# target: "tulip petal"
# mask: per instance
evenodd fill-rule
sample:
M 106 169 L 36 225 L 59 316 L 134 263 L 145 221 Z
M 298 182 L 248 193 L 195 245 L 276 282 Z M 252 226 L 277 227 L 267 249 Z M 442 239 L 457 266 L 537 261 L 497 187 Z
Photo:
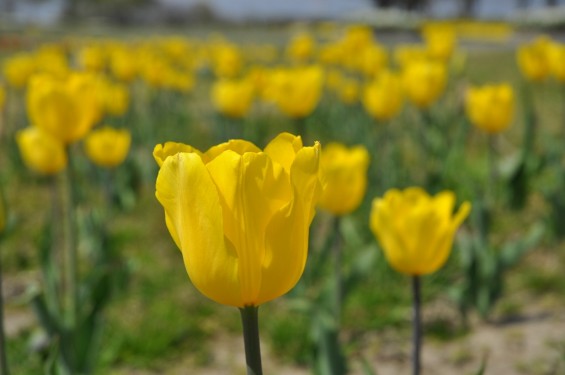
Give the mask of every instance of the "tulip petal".
M 239 262 L 236 253 L 230 243 L 224 239 L 222 209 L 216 187 L 201 158 L 196 153 L 177 153 L 176 155 L 166 158 L 158 174 L 156 185 L 156 197 L 166 211 L 167 226 L 175 230 L 170 232 L 180 247 L 188 274 L 196 288 L 206 296 L 225 305 L 242 306 L 239 276 Z
M 252 152 L 257 153 L 262 151 L 258 147 L 251 142 L 239 139 L 234 140 L 230 140 L 227 142 L 212 147 L 204 153 L 203 159 L 207 162 L 214 159 L 225 151 L 230 150 L 235 152 L 240 155 L 242 155 L 247 152 Z
M 272 160 L 282 165 L 286 172 L 290 175 L 290 170 L 296 156 L 296 154 L 303 146 L 301 137 L 286 132 L 280 134 L 271 141 L 265 148 L 264 152 L 270 156 Z
M 293 198 L 289 204 L 279 210 L 273 217 L 267 228 L 265 256 L 263 260 L 263 271 L 261 289 L 259 296 L 258 303 L 264 303 L 288 292 L 298 281 L 303 272 L 307 258 L 308 242 L 308 228 L 313 218 L 315 206 L 322 190 L 317 171 L 319 166 L 320 146 L 317 142 L 314 147 L 305 147 L 298 152 L 294 163 L 291 168 L 291 182 L 293 186 Z
M 153 152 L 153 156 L 160 168 L 163 163 L 168 156 L 174 155 L 180 152 L 197 153 L 200 157 L 202 154 L 202 152 L 192 146 L 181 143 L 173 142 L 167 142 L 164 144 L 157 144 L 154 148 Z

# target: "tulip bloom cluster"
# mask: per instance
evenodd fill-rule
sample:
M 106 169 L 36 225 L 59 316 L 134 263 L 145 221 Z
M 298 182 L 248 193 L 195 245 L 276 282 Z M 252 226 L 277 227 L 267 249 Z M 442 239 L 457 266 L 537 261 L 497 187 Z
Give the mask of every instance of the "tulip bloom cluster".
M 512 88 L 509 84 L 502 84 L 498 85 L 487 85 L 480 87 L 472 87 L 467 91 L 466 106 L 467 114 L 472 124 L 478 128 L 488 133 L 498 133 L 505 130 L 510 124 L 513 118 L 514 106 L 514 94 Z

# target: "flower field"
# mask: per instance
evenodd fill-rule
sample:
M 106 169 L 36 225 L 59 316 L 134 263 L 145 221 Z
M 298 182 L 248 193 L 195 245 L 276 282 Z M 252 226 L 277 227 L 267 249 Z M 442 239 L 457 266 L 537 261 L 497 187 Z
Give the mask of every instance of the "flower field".
M 557 34 L 518 30 L 504 23 L 469 21 L 429 22 L 409 31 L 376 30 L 368 25 L 326 22 L 281 26 L 207 26 L 178 30 L 104 30 L 0 32 L 0 233 L 3 327 L 0 337 L 0 373 L 13 374 L 279 374 L 464 374 L 565 374 L 565 49 Z

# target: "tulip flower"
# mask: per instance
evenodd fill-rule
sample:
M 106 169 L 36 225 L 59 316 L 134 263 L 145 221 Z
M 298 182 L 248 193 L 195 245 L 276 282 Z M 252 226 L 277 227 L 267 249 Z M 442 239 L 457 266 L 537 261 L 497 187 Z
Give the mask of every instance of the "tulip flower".
M 270 143 L 263 152 L 250 142 L 236 139 L 216 146 L 201 155 L 197 152 L 179 152 L 168 156 L 162 152 L 169 144 L 155 146 L 154 156 L 162 163 L 156 185 L 156 197 L 164 207 L 167 226 L 175 242 L 182 252 L 188 274 L 195 286 L 206 296 L 220 303 L 237 307 L 256 306 L 280 296 L 292 288 L 302 273 L 306 261 L 308 229 L 321 188 L 318 176 L 320 146 L 303 147 L 301 138 L 283 132 Z M 172 146 L 171 151 L 179 150 Z
M 514 93 L 512 88 L 508 83 L 497 85 L 487 85 L 480 87 L 472 87 L 468 90 L 466 100 L 466 108 L 468 116 L 472 124 L 484 131 L 491 134 L 503 131 L 509 126 L 513 118 L 514 106 Z
M 379 241 L 390 265 L 399 272 L 411 275 L 422 275 L 433 273 L 443 265 L 449 256 L 455 232 L 470 212 L 470 204 L 466 201 L 453 216 L 455 197 L 452 192 L 444 191 L 432 197 L 420 188 L 413 187 L 401 191 L 394 189 L 387 191 L 383 198 L 378 198 L 373 201 L 371 215 L 371 229 Z
M 421 317 L 420 276 L 433 273 L 445 263 L 451 251 L 453 239 L 458 228 L 470 212 L 471 206 L 468 202 L 463 203 L 454 215 L 455 195 L 449 191 L 443 191 L 432 197 L 420 188 L 412 187 L 401 191 L 394 189 L 387 191 L 383 198 L 377 198 L 373 201 L 370 220 L 371 229 L 379 241 L 389 263 L 395 270 L 412 276 L 413 310 L 413 351 L 412 360 L 413 374 L 418 375 L 420 371 L 421 338 L 422 334 L 421 323 Z
M 534 81 L 542 81 L 549 75 L 550 71 L 549 53 L 551 46 L 551 40 L 545 36 L 541 36 L 532 42 L 519 47 L 517 51 L 517 57 L 518 65 L 523 75 L 528 79 Z
M 308 67 L 275 71 L 271 78 L 271 86 L 269 96 L 274 99 L 275 103 L 282 112 L 289 117 L 297 119 L 306 117 L 313 112 L 321 98 L 324 80 L 324 75 L 320 66 L 310 66 Z
M 404 68 L 403 77 L 403 85 L 406 95 L 411 102 L 421 109 L 427 108 L 436 101 L 439 96 L 443 93 L 447 78 L 447 72 L 444 64 L 439 62 L 427 60 L 412 62 Z
M 555 42 L 557 43 L 553 43 L 548 53 L 549 63 L 552 75 L 561 83 L 565 83 L 565 44 Z
M 362 146 L 357 146 L 350 148 L 338 143 L 329 143 L 324 148 L 320 161 L 320 167 L 321 179 L 325 184 L 324 191 L 318 204 L 323 209 L 335 215 L 341 216 L 350 213 L 359 207 L 363 199 L 366 190 L 367 182 L 367 172 L 369 164 L 369 154 L 366 148 Z
M 32 54 L 24 53 L 20 53 L 9 57 L 4 61 L 3 68 L 3 72 L 9 85 L 15 88 L 24 88 L 27 84 L 29 79 L 37 69 L 37 64 Z
M 67 156 L 64 145 L 61 141 L 39 128 L 35 127 L 29 127 L 16 133 L 16 140 L 23 160 L 26 166 L 30 169 L 41 174 L 48 175 L 56 174 L 64 169 L 67 164 Z
M 283 295 L 293 287 L 301 276 L 306 262 L 308 242 L 308 228 L 314 216 L 316 203 L 321 191 L 319 172 L 320 144 L 311 147 L 303 147 L 301 137 L 282 132 L 262 151 L 253 144 L 243 140 L 233 140 L 213 147 L 203 154 L 196 152 L 179 152 L 179 145 L 157 145 L 153 155 L 161 166 L 156 180 L 156 197 L 165 210 L 165 222 L 174 241 L 181 251 L 187 272 L 195 287 L 207 297 L 219 303 L 240 308 L 244 330 L 247 363 L 253 374 L 262 374 L 257 323 L 257 306 Z
M 428 24 L 422 31 L 422 35 L 425 41 L 428 53 L 431 58 L 436 59 L 442 62 L 447 62 L 451 57 L 455 48 L 457 41 L 455 30 L 452 25 L 444 24 Z
M 213 85 L 211 94 L 213 103 L 217 110 L 222 114 L 228 117 L 237 118 L 243 118 L 248 112 L 252 104 L 254 96 L 254 87 L 251 81 L 245 80 L 222 80 L 218 81 Z
M 312 55 L 315 47 L 315 40 L 310 34 L 306 33 L 302 33 L 293 37 L 291 41 L 287 44 L 286 53 L 290 60 L 296 62 L 302 63 L 307 61 Z
M 58 79 L 43 75 L 34 76 L 31 80 L 27 95 L 27 107 L 28 115 L 34 125 L 42 129 L 66 144 L 74 142 L 82 138 L 98 120 L 101 114 L 99 100 L 94 77 L 84 74 L 74 74 L 65 79 Z
M 365 108 L 368 113 L 377 120 L 384 121 L 391 119 L 398 114 L 402 107 L 403 101 L 402 85 L 399 77 L 393 73 L 386 71 L 377 76 L 377 78 L 366 87 L 363 93 L 362 101 Z
M 131 135 L 129 131 L 125 129 L 115 129 L 109 126 L 105 126 L 92 131 L 85 137 L 84 142 L 85 150 L 86 154 L 91 161 L 98 166 L 110 168 L 120 165 L 126 159 L 130 147 L 131 139 Z

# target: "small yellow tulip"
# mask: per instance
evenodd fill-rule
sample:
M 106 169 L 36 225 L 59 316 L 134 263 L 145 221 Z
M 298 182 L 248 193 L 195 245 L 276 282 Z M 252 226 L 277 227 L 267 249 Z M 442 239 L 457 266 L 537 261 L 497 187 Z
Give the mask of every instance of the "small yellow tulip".
M 85 152 L 89 159 L 95 164 L 101 167 L 108 167 L 106 168 L 116 167 L 124 161 L 129 151 L 131 142 L 131 135 L 129 131 L 125 129 L 115 129 L 109 126 L 105 126 L 92 131 L 85 137 L 84 142 Z
M 286 49 L 286 53 L 290 60 L 296 62 L 302 63 L 308 61 L 313 54 L 315 46 L 315 42 L 313 37 L 307 33 L 302 33 L 294 36 L 288 44 Z
M 155 147 L 159 154 L 155 159 L 163 161 L 156 182 L 156 197 L 164 208 L 167 228 L 182 254 L 187 272 L 195 287 L 207 297 L 219 303 L 237 307 L 256 306 L 285 294 L 295 285 L 303 272 L 307 256 L 308 228 L 315 214 L 315 206 L 321 190 L 319 175 L 320 144 L 316 143 L 313 147 L 303 147 L 301 138 L 287 133 L 282 133 L 267 145 L 264 152 L 248 141 L 235 140 L 213 147 L 202 155 L 191 152 L 180 152 L 167 156 L 162 153 L 168 147 Z M 179 150 L 176 146 L 168 149 L 173 152 Z
M 337 92 L 340 100 L 344 103 L 349 105 L 357 103 L 359 100 L 359 92 L 360 90 L 358 81 L 354 79 L 348 78 L 343 78 L 337 88 Z
M 561 83 L 565 83 L 565 44 L 559 43 L 553 43 L 548 53 L 549 63 L 552 75 Z
M 56 174 L 65 168 L 67 164 L 67 156 L 64 145 L 61 141 L 39 128 L 35 127 L 29 127 L 16 133 L 16 139 L 24 164 L 30 169 L 38 173 L 46 175 Z
M 377 198 L 373 199 L 370 221 L 370 228 L 379 241 L 389 264 L 399 272 L 414 276 L 424 275 L 432 273 L 439 269 L 447 260 L 451 250 L 454 237 L 458 228 L 470 212 L 471 206 L 468 202 L 463 203 L 454 216 L 455 195 L 449 191 L 444 191 L 432 196 L 420 188 L 412 187 L 401 191 L 394 189 L 387 191 L 383 198 Z
M 37 66 L 32 54 L 20 53 L 7 58 L 4 62 L 3 67 L 3 72 L 9 85 L 15 88 L 24 88 L 27 84 L 30 77 L 36 72 Z
M 436 101 L 443 92 L 446 84 L 447 76 L 446 68 L 444 64 L 439 62 L 428 60 L 424 60 L 411 63 L 404 68 L 403 75 L 403 85 L 405 94 L 412 103 L 421 109 L 427 108 Z
M 506 129 L 512 121 L 514 109 L 514 93 L 512 87 L 508 84 L 501 84 L 499 85 L 487 85 L 480 87 L 472 87 L 468 90 L 466 98 L 466 108 L 467 114 L 472 124 L 488 133 L 497 133 Z
M 307 116 L 313 112 L 321 98 L 324 80 L 324 75 L 320 66 L 310 66 L 309 67 L 290 69 L 281 69 L 274 72 L 270 80 L 271 84 L 269 96 L 274 99 L 275 103 L 281 111 L 287 116 L 293 118 L 302 118 Z
M 243 118 L 249 111 L 253 102 L 254 96 L 254 88 L 253 83 L 245 79 L 243 80 L 220 80 L 214 83 L 211 94 L 213 103 L 218 112 L 226 116 L 234 118 Z
M 323 209 L 335 215 L 345 215 L 350 213 L 357 209 L 361 203 L 365 194 L 367 183 L 367 172 L 369 164 L 369 154 L 366 148 L 362 146 L 357 146 L 350 148 L 338 143 L 328 143 L 324 148 L 320 161 L 320 169 L 321 179 L 325 184 L 323 193 L 318 204 Z
M 429 24 L 423 28 L 422 35 L 425 41 L 428 53 L 431 58 L 436 59 L 442 62 L 447 62 L 453 54 L 457 41 L 455 29 L 452 25 L 446 24 Z
M 531 43 L 525 44 L 518 48 L 517 53 L 517 57 L 518 65 L 523 75 L 528 79 L 535 81 L 542 81 L 550 74 L 549 52 L 551 45 L 551 40 L 545 36 L 539 37 Z
M 98 72 L 102 71 L 105 67 L 106 63 L 106 55 L 104 50 L 101 45 L 89 45 L 84 47 L 79 50 L 78 55 L 79 64 L 85 69 L 91 71 Z
M 378 120 L 385 121 L 390 119 L 397 115 L 402 108 L 403 100 L 402 83 L 399 77 L 392 72 L 386 71 L 378 75 L 374 81 L 367 85 L 363 93 L 363 104 L 367 112 L 373 117 Z
M 82 138 L 98 120 L 101 114 L 99 101 L 94 78 L 88 75 L 74 74 L 65 79 L 58 79 L 43 75 L 34 76 L 31 80 L 27 95 L 27 107 L 28 115 L 34 125 L 44 130 L 64 143 L 72 143 Z

